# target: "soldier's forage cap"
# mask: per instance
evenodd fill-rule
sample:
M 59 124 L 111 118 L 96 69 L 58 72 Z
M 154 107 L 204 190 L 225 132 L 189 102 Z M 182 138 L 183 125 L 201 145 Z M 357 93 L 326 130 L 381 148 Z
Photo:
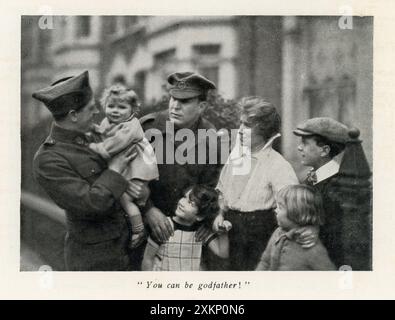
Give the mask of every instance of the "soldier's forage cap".
M 323 117 L 318 117 L 316 118 L 312 118 L 297 126 L 297 129 L 293 131 L 295 135 L 300 136 L 304 136 L 319 135 L 324 137 L 333 142 L 343 143 L 347 142 L 349 138 L 348 134 L 349 130 L 347 126 L 331 118 Z
M 211 89 L 216 89 L 215 84 L 201 75 L 191 72 L 178 72 L 172 74 L 168 76 L 167 80 L 170 85 L 170 89 L 169 92 L 171 96 L 177 99 L 186 99 L 193 98 L 205 93 Z
M 77 110 L 82 108 L 89 102 L 92 97 L 92 90 L 89 83 L 89 75 L 88 71 L 86 71 L 77 76 L 63 78 L 55 82 L 50 86 L 42 89 L 32 94 L 33 98 L 43 102 L 53 115 L 57 116 L 66 115 L 71 110 Z

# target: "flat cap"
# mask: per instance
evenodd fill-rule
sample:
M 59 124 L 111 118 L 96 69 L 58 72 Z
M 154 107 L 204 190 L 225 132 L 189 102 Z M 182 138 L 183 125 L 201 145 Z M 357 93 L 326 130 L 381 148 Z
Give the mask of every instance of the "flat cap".
M 304 136 L 319 135 L 326 138 L 331 141 L 341 143 L 346 143 L 349 139 L 349 131 L 348 127 L 341 123 L 331 118 L 325 117 L 318 117 L 309 119 L 301 124 L 293 131 L 295 135 L 300 136 Z
M 196 73 L 190 72 L 178 72 L 172 74 L 168 76 L 167 80 L 170 85 L 170 89 L 169 92 L 172 97 L 179 99 L 186 99 L 193 98 L 205 93 L 211 89 L 216 89 L 215 84 L 203 76 Z
M 88 71 L 85 71 L 78 76 L 62 78 L 51 85 L 32 94 L 33 98 L 43 102 L 53 115 L 65 115 L 71 110 L 77 110 L 85 106 L 89 102 L 92 97 L 92 90 L 89 83 L 89 75 Z

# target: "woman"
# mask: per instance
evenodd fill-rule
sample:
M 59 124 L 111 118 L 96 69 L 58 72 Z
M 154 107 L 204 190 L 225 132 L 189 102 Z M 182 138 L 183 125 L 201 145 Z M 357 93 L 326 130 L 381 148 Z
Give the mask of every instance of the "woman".
M 229 220 L 233 226 L 229 233 L 230 248 L 229 257 L 230 270 L 254 270 L 258 263 L 260 257 L 266 246 L 271 235 L 276 228 L 276 220 L 274 210 L 276 206 L 275 199 L 276 192 L 286 185 L 298 184 L 298 180 L 294 171 L 290 164 L 276 151 L 272 147 L 274 140 L 279 137 L 281 119 L 274 106 L 260 97 L 248 97 L 241 99 L 238 106 L 241 110 L 240 127 L 236 143 L 226 163 L 221 172 L 217 188 L 222 193 L 221 212 L 214 222 L 214 230 L 220 229 L 224 219 Z

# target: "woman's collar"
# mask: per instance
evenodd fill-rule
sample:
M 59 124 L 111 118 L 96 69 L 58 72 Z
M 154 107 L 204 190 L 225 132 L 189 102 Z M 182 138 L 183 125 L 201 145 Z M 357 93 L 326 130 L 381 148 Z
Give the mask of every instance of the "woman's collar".
M 263 147 L 259 149 L 252 153 L 256 153 L 272 147 L 272 143 L 273 144 L 275 139 L 279 138 L 281 135 L 282 134 L 278 133 L 273 136 L 265 143 Z

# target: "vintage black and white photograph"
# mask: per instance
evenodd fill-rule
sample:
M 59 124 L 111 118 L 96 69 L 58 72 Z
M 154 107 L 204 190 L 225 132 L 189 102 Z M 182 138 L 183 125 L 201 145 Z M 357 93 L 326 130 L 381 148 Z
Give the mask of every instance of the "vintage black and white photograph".
M 348 15 L 326 16 L 213 15 L 197 16 L 111 15 L 21 15 L 20 90 L 21 140 L 20 271 L 342 271 L 373 271 L 373 17 Z

